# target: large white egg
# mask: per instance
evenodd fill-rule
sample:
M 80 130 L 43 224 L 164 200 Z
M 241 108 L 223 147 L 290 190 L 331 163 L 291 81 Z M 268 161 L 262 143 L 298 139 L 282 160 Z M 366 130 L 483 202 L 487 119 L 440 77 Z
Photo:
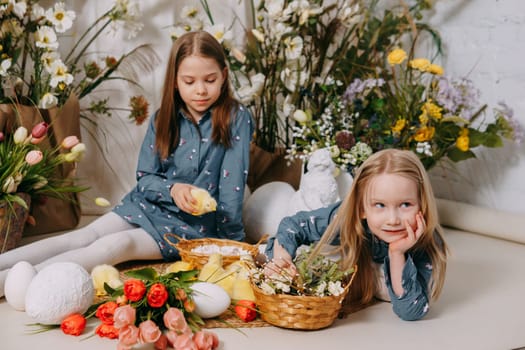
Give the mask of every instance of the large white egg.
M 230 297 L 226 291 L 221 287 L 215 284 L 206 282 L 197 282 L 190 287 L 193 291 L 192 296 L 195 303 L 195 313 L 204 319 L 218 316 L 229 308 L 231 301 Z
M 42 269 L 33 279 L 28 288 L 25 301 L 25 305 L 26 313 L 38 323 L 47 324 L 60 324 L 65 317 L 73 313 L 84 313 L 93 302 L 94 294 L 94 287 L 90 274 L 81 266 L 75 263 L 69 262 L 61 262 L 51 264 Z
M 29 263 L 25 261 L 20 261 L 10 268 L 5 281 L 4 290 L 6 301 L 10 306 L 16 310 L 21 311 L 25 311 L 25 299 L 27 290 L 30 283 L 37 273 L 36 269 Z

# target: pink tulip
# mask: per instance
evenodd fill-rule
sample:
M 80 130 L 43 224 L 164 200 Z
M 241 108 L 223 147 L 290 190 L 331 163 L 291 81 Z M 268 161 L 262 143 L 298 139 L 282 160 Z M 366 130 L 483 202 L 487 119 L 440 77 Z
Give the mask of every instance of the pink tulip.
M 4 141 L 5 137 L 4 133 L 0 131 L 0 142 Z
M 119 329 L 118 334 L 119 345 L 120 343 L 124 346 L 130 347 L 134 345 L 138 342 L 139 338 L 139 328 L 133 325 L 129 325 Z
M 192 338 L 192 334 L 191 332 L 189 333 L 183 333 L 178 335 L 175 339 L 173 343 L 173 348 L 177 350 L 198 350 Z
M 47 133 L 49 125 L 45 122 L 41 122 L 34 126 L 31 133 L 32 138 L 39 139 L 43 138 Z
M 171 307 L 163 314 L 164 325 L 170 330 L 180 332 L 187 327 L 186 319 L 185 319 L 184 315 L 180 309 Z
M 34 165 L 40 162 L 43 158 L 43 154 L 41 151 L 37 150 L 31 150 L 26 154 L 25 161 L 30 165 Z
M 153 343 L 157 341 L 160 337 L 162 332 L 161 331 L 154 321 L 150 320 L 146 320 L 146 321 L 141 322 L 139 326 L 139 339 L 140 339 L 142 343 Z
M 80 141 L 77 136 L 71 135 L 73 136 L 68 136 L 62 141 L 61 146 L 66 149 L 70 149 L 78 144 Z
M 212 350 L 218 347 L 219 342 L 218 337 L 215 333 L 208 331 L 203 330 L 196 332 L 193 337 L 193 340 L 198 350 Z
M 40 138 L 37 138 L 31 137 L 31 141 L 30 139 L 31 144 L 36 144 L 34 145 L 41 143 L 46 137 L 44 136 Z
M 135 323 L 136 315 L 136 309 L 130 305 L 129 304 L 127 305 L 121 306 L 116 309 L 113 316 L 114 320 L 114 326 L 117 328 L 122 328 L 129 325 L 133 325 Z

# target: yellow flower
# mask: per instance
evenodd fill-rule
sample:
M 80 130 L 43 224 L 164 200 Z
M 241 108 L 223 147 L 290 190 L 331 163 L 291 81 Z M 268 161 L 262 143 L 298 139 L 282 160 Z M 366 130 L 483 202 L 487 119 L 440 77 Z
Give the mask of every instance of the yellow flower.
M 419 117 L 419 120 L 422 125 L 424 125 L 428 124 L 428 115 L 426 111 L 424 109 L 423 112 Z
M 439 75 L 439 76 L 443 75 L 444 71 L 442 67 L 438 65 L 434 64 L 430 64 L 430 65 L 427 70 L 430 73 L 435 75 Z
M 435 128 L 433 127 L 424 126 L 416 131 L 414 138 L 417 142 L 423 142 L 431 140 L 434 136 Z
M 406 52 L 402 49 L 393 49 L 388 55 L 387 58 L 389 64 L 393 66 L 393 65 L 397 65 L 402 63 L 407 57 L 407 56 Z
M 414 59 L 409 62 L 409 66 L 414 69 L 417 69 L 423 72 L 429 71 L 428 70 L 431 64 L 429 60 L 424 58 L 417 58 L 419 59 Z
M 460 150 L 464 152 L 468 151 L 469 149 L 469 135 L 468 137 L 469 132 L 467 128 L 463 128 L 460 132 L 460 136 L 457 138 L 456 143 L 456 147 Z
M 400 133 L 404 128 L 406 124 L 406 119 L 398 119 L 395 124 L 392 128 L 392 132 L 395 133 Z
M 442 117 L 442 108 L 437 105 L 436 105 L 431 99 L 424 103 L 424 104 L 421 109 L 424 113 L 433 118 L 437 120 L 441 119 Z

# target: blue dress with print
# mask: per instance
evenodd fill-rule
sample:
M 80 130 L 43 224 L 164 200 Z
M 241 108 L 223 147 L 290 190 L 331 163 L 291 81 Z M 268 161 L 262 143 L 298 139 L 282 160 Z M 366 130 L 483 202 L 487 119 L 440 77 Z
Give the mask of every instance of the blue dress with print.
M 178 251 L 164 240 L 164 233 L 174 233 L 183 238 L 190 239 L 207 237 L 214 238 L 224 238 L 241 241 L 245 236 L 242 220 L 242 205 L 249 164 L 249 149 L 254 127 L 251 115 L 244 106 L 239 106 L 231 121 L 231 148 L 226 148 L 212 141 L 212 120 L 210 111 L 206 112 L 196 125 L 180 111 L 180 141 L 176 150 L 162 161 L 154 149 L 155 139 L 155 125 L 156 113 L 151 119 L 139 154 L 136 177 L 137 184 L 112 211 L 116 213 L 132 224 L 140 226 L 155 239 L 165 260 L 172 261 L 179 258 Z M 217 211 L 198 216 L 191 215 L 179 209 L 170 194 L 170 188 L 175 183 L 187 183 L 207 190 L 217 200 Z
M 375 263 L 382 264 L 386 284 L 394 311 L 402 320 L 418 320 L 428 313 L 429 307 L 429 283 L 431 279 L 432 269 L 431 260 L 427 254 L 420 251 L 407 253 L 405 265 L 402 274 L 402 285 L 405 292 L 399 297 L 393 292 L 390 276 L 388 250 L 388 244 L 371 233 L 364 220 L 366 236 Z M 319 241 L 329 224 L 336 214 L 341 202 L 329 206 L 311 211 L 302 211 L 292 216 L 286 217 L 282 220 L 275 236 L 267 242 L 266 254 L 269 258 L 273 258 L 273 247 L 275 239 L 278 239 L 279 243 L 293 258 L 298 247 L 304 244 L 307 245 Z M 340 243 L 337 237 L 334 244 Z

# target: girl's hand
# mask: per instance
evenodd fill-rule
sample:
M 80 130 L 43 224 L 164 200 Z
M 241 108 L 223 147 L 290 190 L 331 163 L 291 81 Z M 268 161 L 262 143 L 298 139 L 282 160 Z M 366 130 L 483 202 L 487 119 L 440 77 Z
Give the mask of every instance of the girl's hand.
M 291 255 L 280 245 L 276 239 L 274 242 L 274 250 L 273 259 L 265 265 L 264 274 L 269 277 L 276 274 L 293 277 L 297 274 L 297 270 L 295 265 L 293 264 Z
M 405 225 L 407 233 L 407 235 L 400 239 L 389 244 L 389 251 L 391 252 L 403 254 L 409 249 L 414 246 L 420 237 L 422 236 L 426 229 L 426 223 L 424 218 L 421 212 L 416 213 L 416 226 L 415 231 L 409 224 L 408 220 L 405 221 Z
M 188 184 L 180 183 L 176 183 L 170 188 L 170 193 L 175 203 L 179 209 L 185 212 L 190 214 L 194 211 L 194 207 L 197 203 L 197 201 L 191 194 L 191 190 L 196 187 L 192 185 Z

